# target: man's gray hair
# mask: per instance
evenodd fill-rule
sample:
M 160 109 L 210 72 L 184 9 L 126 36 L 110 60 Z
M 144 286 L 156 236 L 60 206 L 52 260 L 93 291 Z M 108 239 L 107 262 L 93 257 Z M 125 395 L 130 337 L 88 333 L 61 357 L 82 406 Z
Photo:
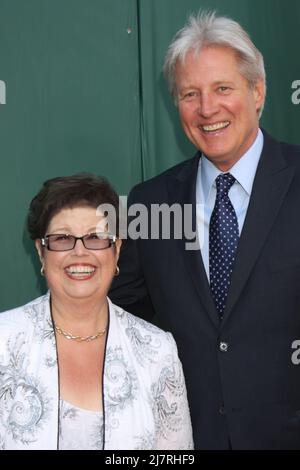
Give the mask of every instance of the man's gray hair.
M 176 94 L 177 96 L 175 77 L 176 63 L 184 63 L 186 55 L 190 50 L 194 50 L 196 54 L 200 53 L 201 49 L 208 46 L 221 46 L 231 48 L 238 56 L 240 72 L 252 88 L 258 80 L 263 79 L 266 89 L 266 76 L 263 57 L 261 53 L 254 45 L 247 32 L 243 29 L 239 23 L 229 18 L 222 16 L 217 16 L 216 12 L 201 11 L 196 15 L 191 15 L 186 24 L 175 36 L 167 51 L 163 71 L 170 90 L 176 101 Z

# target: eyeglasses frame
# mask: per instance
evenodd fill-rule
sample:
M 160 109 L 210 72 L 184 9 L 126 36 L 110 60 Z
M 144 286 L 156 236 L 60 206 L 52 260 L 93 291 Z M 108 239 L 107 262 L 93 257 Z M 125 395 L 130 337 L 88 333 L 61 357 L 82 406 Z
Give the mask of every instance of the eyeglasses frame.
M 74 249 L 78 240 L 81 240 L 83 245 L 85 249 L 93 251 L 101 251 L 109 248 L 116 242 L 117 238 L 115 235 L 110 234 L 106 232 L 90 232 L 92 233 L 88 233 L 81 237 L 76 237 L 75 235 L 62 233 L 52 234 L 48 234 L 44 236 L 46 237 L 40 238 L 41 244 L 44 247 L 49 251 L 59 252 L 70 251 Z M 53 235 L 60 235 L 72 237 L 74 240 L 74 244 L 72 248 L 61 250 L 54 250 L 50 248 L 49 247 L 49 237 Z M 103 248 L 90 248 L 86 247 L 84 240 L 87 236 L 94 235 L 94 234 L 101 235 L 105 235 L 109 240 L 109 244 L 107 247 Z

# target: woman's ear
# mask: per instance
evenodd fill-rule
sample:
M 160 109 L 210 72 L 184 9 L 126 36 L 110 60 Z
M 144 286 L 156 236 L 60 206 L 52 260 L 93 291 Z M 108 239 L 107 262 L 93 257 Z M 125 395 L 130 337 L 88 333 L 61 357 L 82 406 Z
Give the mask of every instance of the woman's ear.
M 119 258 L 120 250 L 122 245 L 122 241 L 121 239 L 117 239 L 115 244 L 116 246 L 116 251 L 117 259 Z
M 41 244 L 41 242 L 38 238 L 36 241 L 35 239 L 35 246 L 38 253 L 39 258 L 42 264 L 43 264 L 43 248 Z
M 115 247 L 116 265 L 115 276 L 118 276 L 120 272 L 120 270 L 117 263 L 119 258 L 121 246 L 122 245 L 122 241 L 121 239 L 117 239 L 115 243 Z

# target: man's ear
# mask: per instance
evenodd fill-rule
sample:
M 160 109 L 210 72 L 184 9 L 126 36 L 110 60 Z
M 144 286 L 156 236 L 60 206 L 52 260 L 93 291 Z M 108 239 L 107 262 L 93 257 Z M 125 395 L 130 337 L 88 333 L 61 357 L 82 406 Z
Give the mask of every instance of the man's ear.
M 253 94 L 256 106 L 256 108 L 257 112 L 258 112 L 263 108 L 265 100 L 266 91 L 265 87 L 265 83 L 263 79 L 259 79 L 255 84 L 253 90 Z

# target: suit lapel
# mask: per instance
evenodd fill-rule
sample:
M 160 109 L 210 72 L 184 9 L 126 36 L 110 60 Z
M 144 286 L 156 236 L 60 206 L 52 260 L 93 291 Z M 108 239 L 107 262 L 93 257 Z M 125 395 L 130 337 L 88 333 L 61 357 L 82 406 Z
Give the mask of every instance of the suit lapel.
M 240 296 L 266 240 L 282 204 L 293 178 L 295 169 L 287 164 L 282 154 L 280 144 L 264 133 L 264 147 L 255 178 L 249 205 L 239 244 L 224 316 L 224 324 Z M 186 250 L 185 246 L 186 240 L 178 240 L 180 252 L 184 258 L 187 270 L 204 307 L 215 326 L 219 327 L 220 323 L 211 294 L 200 250 Z M 179 172 L 177 176 L 168 181 L 169 203 L 192 204 L 193 210 L 193 231 L 196 227 L 196 183 L 199 159 L 199 154 Z
M 281 152 L 281 148 L 278 143 L 265 134 L 265 142 L 261 158 L 258 167 L 253 186 L 251 197 L 238 248 L 226 307 L 224 314 L 224 322 L 229 315 L 237 301 L 247 281 L 279 211 L 294 175 L 294 167 L 288 166 Z
M 179 246 L 179 250 L 183 257 L 188 272 L 191 278 L 191 282 L 194 286 L 201 300 L 203 307 L 217 328 L 219 324 L 219 320 L 212 297 L 200 250 L 187 250 L 186 245 L 187 239 L 177 240 Z M 197 154 L 194 159 L 189 162 L 179 173 L 174 179 L 168 181 L 169 204 L 178 203 L 182 205 L 191 203 L 193 212 L 192 223 L 192 231 L 196 232 L 196 184 L 199 160 L 199 154 Z

